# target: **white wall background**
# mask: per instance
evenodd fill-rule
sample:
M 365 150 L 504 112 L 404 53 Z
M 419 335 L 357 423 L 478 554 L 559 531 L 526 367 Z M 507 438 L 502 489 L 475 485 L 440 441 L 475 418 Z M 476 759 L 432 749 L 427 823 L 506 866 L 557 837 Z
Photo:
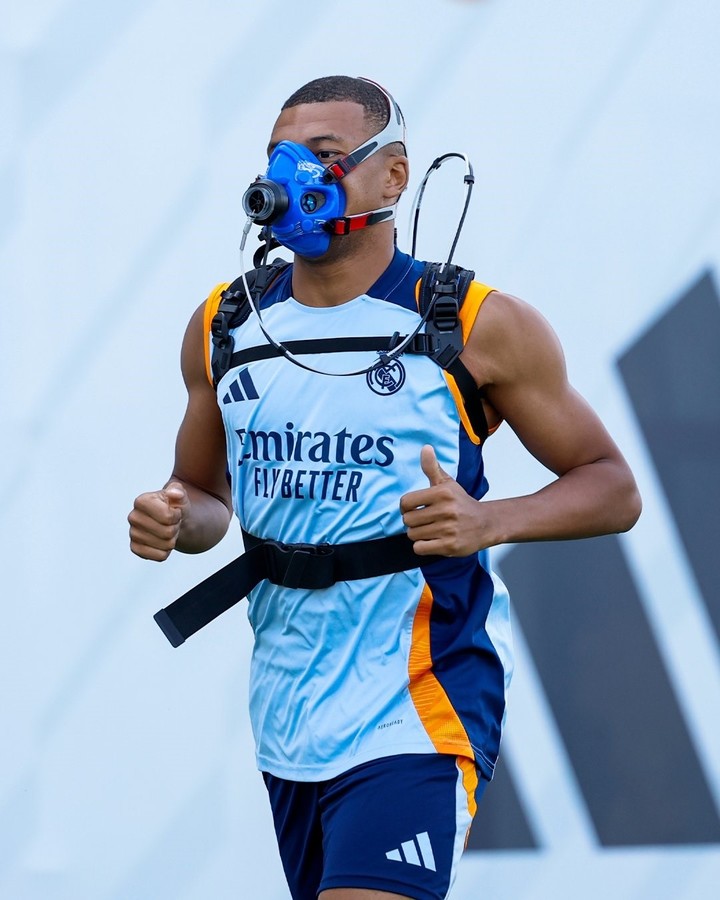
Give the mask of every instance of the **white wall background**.
M 323 73 L 366 74 L 388 85 L 407 114 L 415 184 L 435 155 L 457 148 L 470 153 L 478 177 L 474 204 L 456 257 L 483 279 L 540 307 L 562 337 L 573 381 L 601 413 L 634 466 L 645 498 L 645 516 L 624 541 L 708 780 L 720 804 L 720 656 L 614 368 L 614 359 L 700 272 L 720 262 L 719 8 L 709 0 L 608 0 L 595 4 L 555 0 L 367 0 L 355 5 L 173 0 L 4 0 L 0 9 L 0 386 L 1 394 L 0 537 L 2 568 L 0 654 L 0 897 L 10 900 L 283 900 L 286 896 L 261 780 L 255 771 L 246 707 L 249 630 L 240 607 L 174 652 L 151 620 L 153 612 L 237 553 L 238 531 L 210 554 L 152 565 L 129 554 L 125 517 L 136 493 L 161 486 L 167 476 L 184 399 L 177 356 L 185 322 L 212 285 L 237 274 L 242 191 L 263 166 L 266 138 L 282 101 L 300 84 Z M 458 900 L 543 900 L 548 897 L 692 900 L 714 897 L 720 878 L 720 847 L 602 851 L 591 831 L 519 634 L 519 661 L 506 744 L 543 851 L 467 855 L 454 896 Z M 460 172 L 447 165 L 430 185 L 419 254 L 439 258 L 446 251 L 461 201 Z M 547 477 L 504 429 L 489 443 L 488 458 L 494 495 L 516 494 L 542 485 Z M 654 562 L 661 555 L 668 561 L 660 582 Z

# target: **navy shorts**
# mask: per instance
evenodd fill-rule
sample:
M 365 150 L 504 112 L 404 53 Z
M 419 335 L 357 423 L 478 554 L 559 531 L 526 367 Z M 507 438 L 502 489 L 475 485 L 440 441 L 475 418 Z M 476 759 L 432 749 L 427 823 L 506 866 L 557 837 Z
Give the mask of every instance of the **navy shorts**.
M 444 900 L 449 893 L 477 803 L 486 782 L 478 778 L 473 761 L 442 754 L 405 754 L 378 759 L 356 767 L 325 782 L 291 782 L 263 772 L 269 794 L 282 862 L 293 900 L 315 900 L 321 891 L 333 888 L 366 888 L 402 894 L 417 900 Z

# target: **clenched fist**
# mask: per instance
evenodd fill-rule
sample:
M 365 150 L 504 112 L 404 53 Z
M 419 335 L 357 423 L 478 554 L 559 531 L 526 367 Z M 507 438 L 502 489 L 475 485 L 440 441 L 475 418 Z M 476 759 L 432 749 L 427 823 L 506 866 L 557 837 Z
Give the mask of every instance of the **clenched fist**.
M 189 499 L 183 484 L 173 480 L 163 490 L 144 493 L 137 497 L 128 518 L 130 525 L 130 546 L 133 553 L 145 559 L 164 562 L 175 547 L 177 542 L 184 516 L 189 509 Z

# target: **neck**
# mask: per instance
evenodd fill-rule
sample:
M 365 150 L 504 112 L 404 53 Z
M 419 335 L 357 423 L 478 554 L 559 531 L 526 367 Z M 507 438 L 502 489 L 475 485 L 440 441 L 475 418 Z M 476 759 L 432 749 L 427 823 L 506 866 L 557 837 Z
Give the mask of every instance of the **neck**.
M 375 283 L 389 265 L 394 255 L 394 224 L 390 222 L 371 226 L 367 231 L 334 239 L 339 242 L 336 253 L 331 251 L 320 260 L 308 260 L 295 256 L 292 279 L 293 298 L 308 306 L 325 307 L 338 306 L 363 294 Z

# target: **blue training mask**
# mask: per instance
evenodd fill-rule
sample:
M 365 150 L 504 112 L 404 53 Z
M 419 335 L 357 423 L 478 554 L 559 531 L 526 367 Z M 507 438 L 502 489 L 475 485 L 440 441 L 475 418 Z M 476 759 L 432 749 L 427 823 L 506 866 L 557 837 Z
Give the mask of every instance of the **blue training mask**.
M 287 141 L 280 141 L 272 152 L 265 177 L 261 177 L 244 193 L 243 204 L 245 211 L 257 224 L 270 226 L 272 236 L 282 245 L 304 257 L 314 258 L 325 254 L 329 248 L 331 234 L 327 227 L 329 222 L 343 215 L 346 203 L 345 192 L 337 181 L 328 183 L 325 179 L 326 169 L 306 146 Z

